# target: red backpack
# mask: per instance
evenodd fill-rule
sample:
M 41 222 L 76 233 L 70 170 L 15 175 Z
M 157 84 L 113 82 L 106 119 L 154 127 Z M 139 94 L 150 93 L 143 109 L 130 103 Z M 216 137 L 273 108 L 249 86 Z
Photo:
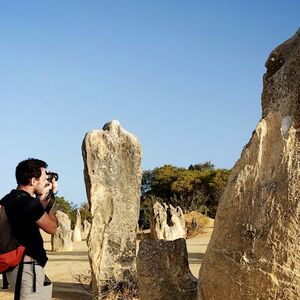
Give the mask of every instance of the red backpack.
M 12 236 L 11 232 L 11 228 L 5 211 L 5 207 L 2 205 L 0 205 L 0 274 L 8 271 L 12 269 L 19 264 L 22 260 L 24 256 L 25 247 L 19 244 L 17 240 Z

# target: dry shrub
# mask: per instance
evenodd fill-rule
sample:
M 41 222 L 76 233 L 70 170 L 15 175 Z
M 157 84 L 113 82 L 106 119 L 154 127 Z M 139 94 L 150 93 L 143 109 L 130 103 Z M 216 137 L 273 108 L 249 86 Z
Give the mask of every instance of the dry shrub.
M 73 276 L 74 278 L 82 287 L 84 289 L 90 294 L 92 295 L 91 277 L 91 270 L 87 270 L 85 273 L 77 274 Z
M 137 299 L 138 293 L 138 287 L 136 277 L 132 276 L 127 276 L 125 281 L 118 281 L 114 278 L 106 280 L 101 292 L 101 299 L 110 300 L 120 299 L 125 300 Z M 92 294 L 91 279 L 91 272 L 90 270 L 87 272 L 82 274 L 78 274 L 73 277 L 82 285 L 82 286 L 86 291 Z
M 206 216 L 205 216 L 198 212 L 194 211 L 193 211 L 184 215 L 186 224 L 187 234 L 187 239 L 190 238 L 194 237 L 202 233 L 204 233 L 204 228 L 213 226 L 213 224 L 214 220 Z
M 136 279 L 132 277 L 131 280 L 128 280 L 120 282 L 113 278 L 110 279 L 105 282 L 106 283 L 105 287 L 102 291 L 103 299 L 110 300 L 116 299 L 125 300 L 136 299 L 136 298 L 138 294 L 138 288 Z

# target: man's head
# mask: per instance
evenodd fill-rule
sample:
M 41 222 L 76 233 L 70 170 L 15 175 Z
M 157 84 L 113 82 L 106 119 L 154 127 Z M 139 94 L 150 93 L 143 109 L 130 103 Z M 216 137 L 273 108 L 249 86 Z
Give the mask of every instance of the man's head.
M 29 158 L 29 159 L 22 161 L 17 165 L 15 174 L 17 183 L 18 185 L 27 186 L 32 188 L 34 193 L 38 193 L 36 194 L 42 193 L 47 183 L 47 178 L 46 171 L 47 165 L 44 161 L 32 158 Z

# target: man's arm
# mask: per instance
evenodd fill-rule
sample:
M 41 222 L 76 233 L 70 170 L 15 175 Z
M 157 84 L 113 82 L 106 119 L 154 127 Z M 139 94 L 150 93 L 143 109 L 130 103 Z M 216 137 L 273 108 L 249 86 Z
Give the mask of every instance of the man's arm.
M 42 216 L 36 223 L 41 229 L 50 234 L 54 234 L 55 233 L 58 226 L 57 225 L 57 220 L 53 211 L 50 211 L 48 215 L 46 212 L 42 215 Z
M 57 183 L 53 178 L 52 181 L 45 189 L 43 194 L 39 196 L 40 202 L 46 211 L 38 221 L 36 221 L 37 225 L 46 232 L 50 234 L 54 234 L 58 226 L 57 225 L 57 219 L 52 209 L 54 202 L 54 195 L 52 191 L 57 192 L 58 186 L 57 187 Z

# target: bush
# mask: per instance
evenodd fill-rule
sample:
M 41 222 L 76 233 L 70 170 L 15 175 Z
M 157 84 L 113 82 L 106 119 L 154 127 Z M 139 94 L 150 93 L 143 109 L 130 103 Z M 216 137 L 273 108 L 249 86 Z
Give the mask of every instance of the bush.
M 171 204 L 175 207 L 180 206 L 185 213 L 192 211 L 197 211 L 214 219 L 219 202 L 229 179 L 230 170 L 224 169 L 216 169 L 212 162 L 208 162 L 192 165 L 190 165 L 188 169 L 175 167 L 171 165 L 167 165 L 143 172 L 141 194 L 142 192 L 141 202 L 141 206 L 139 224 L 142 228 L 149 228 L 151 223 L 152 206 L 157 201 L 161 203 Z

